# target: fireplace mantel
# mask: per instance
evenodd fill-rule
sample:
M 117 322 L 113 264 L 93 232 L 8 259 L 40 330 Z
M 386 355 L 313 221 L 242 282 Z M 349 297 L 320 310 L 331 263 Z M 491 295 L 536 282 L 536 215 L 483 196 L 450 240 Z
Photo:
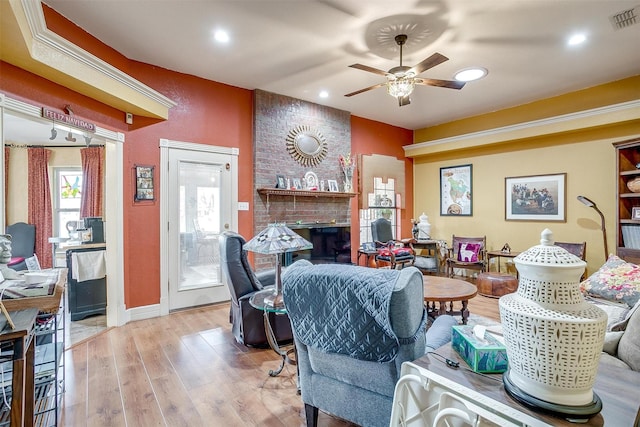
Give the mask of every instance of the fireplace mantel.
M 260 195 L 266 195 L 266 205 L 267 213 L 269 212 L 270 202 L 270 196 L 276 196 L 293 197 L 293 210 L 295 210 L 296 197 L 335 198 L 354 198 L 358 193 L 348 192 L 339 192 L 317 191 L 282 189 L 272 188 L 258 188 L 257 191 Z

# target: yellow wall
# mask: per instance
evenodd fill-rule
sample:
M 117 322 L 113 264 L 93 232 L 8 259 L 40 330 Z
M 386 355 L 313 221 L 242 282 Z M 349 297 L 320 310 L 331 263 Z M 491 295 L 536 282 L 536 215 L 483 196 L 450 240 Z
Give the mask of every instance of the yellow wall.
M 28 205 L 27 200 L 28 188 L 27 181 L 28 161 L 27 150 L 23 148 L 13 148 L 10 153 L 9 162 L 10 174 L 7 198 L 8 202 L 7 209 L 7 224 L 12 224 L 16 222 L 28 222 Z M 52 151 L 49 163 L 49 171 L 50 185 L 53 186 L 53 167 L 81 167 L 80 147 L 63 147 L 61 148 L 48 148 Z
M 602 265 L 604 257 L 600 219 L 597 213 L 576 200 L 577 195 L 583 195 L 595 201 L 605 216 L 609 230 L 608 245 L 613 250 L 615 235 L 615 153 L 610 139 L 580 144 L 540 148 L 507 153 L 466 156 L 453 160 L 430 162 L 416 160 L 414 164 L 417 190 L 415 196 L 416 215 L 423 211 L 429 216 L 434 238 L 450 241 L 452 234 L 471 236 L 486 235 L 488 248 L 492 250 L 499 250 L 507 241 L 514 251 L 524 250 L 539 243 L 540 233 L 544 228 L 552 229 L 555 240 L 568 241 L 586 241 L 589 266 Z M 567 222 L 505 221 L 505 177 L 512 177 L 556 173 L 567 173 L 566 202 Z M 473 215 L 469 217 L 440 216 L 439 181 L 440 167 L 473 164 Z M 589 166 L 590 159 L 598 159 L 600 164 Z M 435 183 L 427 187 L 418 183 Z
M 605 216 L 609 253 L 616 253 L 616 162 L 613 142 L 622 141 L 640 136 L 640 114 L 631 109 L 632 117 L 610 117 L 610 123 L 563 132 L 545 130 L 538 135 L 523 137 L 517 132 L 503 134 L 493 141 L 453 141 L 426 147 L 414 153 L 415 217 L 424 211 L 429 217 L 433 237 L 450 242 L 453 234 L 470 236 L 487 235 L 488 250 L 499 250 L 507 241 L 514 251 L 521 251 L 539 243 L 541 231 L 546 227 L 553 231 L 555 240 L 572 242 L 587 241 L 588 273 L 596 270 L 604 263 L 604 252 L 600 218 L 595 210 L 585 206 L 575 198 L 579 195 L 585 195 L 596 203 Z M 566 222 L 505 221 L 505 177 L 566 173 Z M 440 167 L 473 164 L 473 215 L 469 217 L 440 216 Z M 439 138 L 451 138 L 466 132 L 486 130 L 509 124 L 504 111 L 494 116 L 502 118 L 498 122 L 485 118 L 483 130 L 476 117 L 470 119 L 470 126 L 460 122 L 455 126 L 442 125 L 435 131 L 429 128 L 416 131 L 415 142 L 421 142 Z M 536 107 L 529 118 L 519 110 L 517 118 L 519 123 L 540 119 L 540 110 Z M 573 112 L 586 110 L 579 99 L 591 99 L 583 90 L 580 97 L 574 97 Z M 614 96 L 607 99 L 612 105 L 629 100 L 629 93 L 624 91 L 626 99 Z M 636 85 L 632 91 L 636 101 L 640 98 L 640 78 L 633 78 Z M 567 104 L 562 102 L 562 114 L 568 114 Z M 628 88 L 629 79 L 622 82 L 622 87 Z M 614 91 L 615 85 L 608 84 L 609 89 Z

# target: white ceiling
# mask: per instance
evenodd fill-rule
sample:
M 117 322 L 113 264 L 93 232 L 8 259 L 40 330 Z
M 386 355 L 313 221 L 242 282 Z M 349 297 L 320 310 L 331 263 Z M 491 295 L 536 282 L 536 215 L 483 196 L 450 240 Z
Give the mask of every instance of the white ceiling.
M 349 111 L 354 115 L 410 129 L 416 129 L 496 110 L 640 74 L 640 23 L 618 30 L 611 23 L 609 16 L 640 4 L 640 0 L 367 0 L 253 0 L 99 0 L 44 0 L 48 5 L 88 32 L 130 59 L 247 89 L 260 89 Z M 409 40 L 404 50 L 404 65 L 413 66 L 436 51 L 448 57 L 448 61 L 422 73 L 420 77 L 451 80 L 457 70 L 473 66 L 486 67 L 489 71 L 487 78 L 469 83 L 461 90 L 417 85 L 408 106 L 398 107 L 397 101 L 380 88 L 347 98 L 344 94 L 383 82 L 385 77 L 348 67 L 355 62 L 385 70 L 398 66 L 399 52 L 392 38 L 398 33 L 409 34 Z M 586 44 L 571 48 L 566 46 L 566 39 L 577 30 L 587 34 Z M 218 28 L 229 32 L 231 39 L 227 45 L 215 44 L 212 34 Z M 324 100 L 317 96 L 322 89 L 330 93 Z

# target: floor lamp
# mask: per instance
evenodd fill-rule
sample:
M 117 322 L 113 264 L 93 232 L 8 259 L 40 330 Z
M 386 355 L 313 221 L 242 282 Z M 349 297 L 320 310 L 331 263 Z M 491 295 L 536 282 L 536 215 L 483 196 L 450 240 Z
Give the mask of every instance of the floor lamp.
M 591 207 L 600 215 L 601 221 L 601 228 L 603 235 L 604 245 L 605 259 L 605 263 L 607 260 L 609 255 L 607 241 L 605 223 L 605 219 L 603 213 L 601 212 L 593 201 L 584 196 L 578 195 L 577 199 L 587 207 Z
M 283 307 L 281 272 L 281 253 L 310 249 L 314 246 L 311 243 L 290 229 L 284 224 L 269 224 L 266 228 L 259 233 L 244 245 L 244 249 L 250 251 L 263 254 L 274 254 L 276 258 L 275 281 L 275 286 L 273 294 L 265 298 L 265 302 L 268 306 L 277 307 Z

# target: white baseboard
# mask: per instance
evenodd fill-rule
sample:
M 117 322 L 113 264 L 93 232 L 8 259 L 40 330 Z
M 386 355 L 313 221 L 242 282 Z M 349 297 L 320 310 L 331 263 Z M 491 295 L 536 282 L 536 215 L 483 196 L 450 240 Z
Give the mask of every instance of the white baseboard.
M 126 311 L 128 316 L 128 321 L 142 320 L 161 316 L 160 304 L 156 304 L 139 307 L 131 308 Z

